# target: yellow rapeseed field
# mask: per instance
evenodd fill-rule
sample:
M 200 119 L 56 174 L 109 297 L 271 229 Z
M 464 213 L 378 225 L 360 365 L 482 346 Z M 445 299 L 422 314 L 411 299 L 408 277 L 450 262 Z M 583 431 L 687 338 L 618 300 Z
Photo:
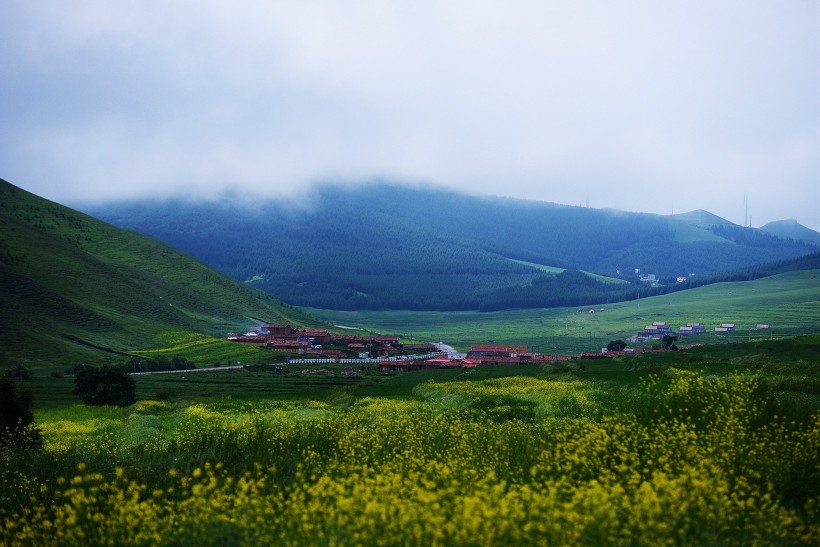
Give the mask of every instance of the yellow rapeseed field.
M 529 378 L 423 384 L 414 400 L 362 399 L 340 409 L 316 402 L 216 410 L 205 403 L 176 408 L 167 403 L 143 401 L 133 407 L 134 414 L 167 413 L 174 423 L 141 444 L 125 443 L 100 424 L 43 423 L 47 444 L 44 454 L 22 463 L 18 452 L 3 451 L 4 483 L 0 517 L 0 538 L 5 545 L 566 545 L 630 545 L 727 544 L 817 545 L 819 541 L 820 415 L 796 423 L 772 414 L 769 402 L 754 376 L 715 377 L 673 370 L 669 379 L 649 382 L 641 388 L 648 412 L 600 412 L 589 386 L 578 382 Z M 571 401 L 577 411 L 571 417 L 560 412 L 560 404 Z M 51 474 L 46 466 L 72 465 L 66 473 Z

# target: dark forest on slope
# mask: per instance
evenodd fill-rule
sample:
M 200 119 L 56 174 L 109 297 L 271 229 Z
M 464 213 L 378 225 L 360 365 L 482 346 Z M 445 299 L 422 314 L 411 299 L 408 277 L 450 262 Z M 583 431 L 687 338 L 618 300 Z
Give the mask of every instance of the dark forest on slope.
M 814 253 L 818 247 L 732 224 L 707 213 L 666 216 L 584 208 L 504 198 L 470 196 L 437 189 L 421 189 L 377 183 L 353 187 L 325 186 L 289 200 L 261 200 L 249 206 L 246 199 L 214 201 L 154 200 L 114 203 L 84 210 L 113 224 L 142 231 L 185 251 L 226 274 L 249 283 L 294 305 L 333 309 L 485 310 L 524 307 L 579 305 L 635 298 L 649 289 L 637 280 L 636 271 L 654 275 L 664 285 L 674 284 L 677 277 L 693 274 L 714 280 L 716 274 Z M 623 283 L 603 282 L 571 270 L 582 270 L 620 279 Z M 538 266 L 570 270 L 562 274 Z

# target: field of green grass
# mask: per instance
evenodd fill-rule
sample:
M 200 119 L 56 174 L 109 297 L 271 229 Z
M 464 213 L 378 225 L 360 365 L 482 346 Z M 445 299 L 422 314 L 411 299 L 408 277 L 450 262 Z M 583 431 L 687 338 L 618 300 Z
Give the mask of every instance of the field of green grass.
M 748 282 L 722 283 L 626 303 L 605 304 L 582 308 L 511 310 L 496 312 L 446 312 L 368 311 L 346 312 L 312 309 L 307 311 L 330 323 L 374 330 L 379 332 L 399 334 L 405 338 L 427 341 L 442 341 L 466 351 L 472 343 L 500 342 L 527 345 L 542 353 L 575 354 L 585 351 L 598 351 L 612 339 L 625 339 L 656 321 L 665 321 L 675 330 L 689 322 L 699 322 L 705 325 L 710 334 L 682 339 L 680 343 L 717 343 L 742 341 L 820 332 L 820 270 L 806 270 L 787 273 Z M 738 329 L 733 333 L 715 334 L 712 329 L 722 323 L 735 323 Z M 753 331 L 756 324 L 769 324 L 769 330 Z

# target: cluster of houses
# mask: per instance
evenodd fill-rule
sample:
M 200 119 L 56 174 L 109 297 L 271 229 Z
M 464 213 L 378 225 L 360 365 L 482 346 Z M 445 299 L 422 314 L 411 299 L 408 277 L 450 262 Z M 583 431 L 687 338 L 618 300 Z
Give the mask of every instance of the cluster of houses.
M 292 363 L 329 363 L 358 364 L 384 371 L 435 368 L 469 368 L 481 365 L 548 363 L 571 360 L 577 357 L 563 355 L 546 355 L 530 351 L 527 346 L 498 344 L 474 344 L 468 353 L 446 353 L 440 350 L 438 345 L 429 343 L 401 343 L 398 336 L 341 334 L 322 329 L 295 328 L 287 324 L 268 324 L 241 335 L 229 333 L 228 340 L 285 354 Z M 666 335 L 675 335 L 672 327 L 665 322 L 654 322 L 629 340 L 633 342 L 662 339 Z M 604 349 L 600 352 L 584 352 L 577 358 L 584 359 L 599 359 L 655 351 L 642 349 L 628 349 L 617 351 Z M 703 335 L 707 332 L 705 326 L 700 323 L 689 323 L 678 328 L 677 336 Z M 723 323 L 713 332 L 726 333 L 735 331 L 736 325 L 732 323 Z M 753 327 L 757 330 L 768 329 L 770 325 L 759 324 Z
M 572 360 L 571 356 L 548 355 L 532 352 L 525 346 L 494 344 L 474 344 L 466 354 L 447 354 L 441 353 L 428 359 L 420 360 L 403 359 L 399 358 L 386 360 L 379 363 L 379 369 L 383 371 L 396 370 L 412 370 L 432 368 L 471 368 L 480 365 L 547 363 Z
M 665 322 L 653 322 L 652 325 L 645 326 L 643 331 L 632 337 L 629 341 L 636 341 L 657 340 L 661 339 L 666 335 L 690 336 L 707 334 L 707 330 L 703 324 L 695 322 L 687 324 L 678 328 L 677 333 Z M 736 323 L 723 323 L 713 329 L 715 333 L 728 333 L 736 331 Z M 753 330 L 764 330 L 769 328 L 769 324 L 756 324 Z
M 383 370 L 412 370 L 424 368 L 466 368 L 490 364 L 518 364 L 552 362 L 570 360 L 571 356 L 544 355 L 532 352 L 525 346 L 497 344 L 474 344 L 469 352 L 445 354 L 437 345 L 428 343 L 401 343 L 397 336 L 339 334 L 322 329 L 295 328 L 286 324 L 267 324 L 244 334 L 228 334 L 228 340 L 285 354 L 294 358 L 290 362 L 316 363 L 327 362 L 372 364 Z
M 229 334 L 228 339 L 232 341 L 290 355 L 307 356 L 330 359 L 344 359 L 354 357 L 363 359 L 368 358 L 393 357 L 412 352 L 431 353 L 438 350 L 434 344 L 399 344 L 399 337 L 375 335 L 361 336 L 350 334 L 334 333 L 324 329 L 295 328 L 287 324 L 267 324 L 242 335 Z
M 630 339 L 634 341 L 659 340 L 667 335 L 676 335 L 672 327 L 665 322 L 653 322 L 652 325 L 645 326 L 642 332 Z M 706 333 L 705 326 L 700 323 L 692 322 L 678 328 L 677 335 L 682 336 L 702 335 Z M 734 330 L 734 324 L 723 324 L 722 328 L 724 327 L 728 329 Z

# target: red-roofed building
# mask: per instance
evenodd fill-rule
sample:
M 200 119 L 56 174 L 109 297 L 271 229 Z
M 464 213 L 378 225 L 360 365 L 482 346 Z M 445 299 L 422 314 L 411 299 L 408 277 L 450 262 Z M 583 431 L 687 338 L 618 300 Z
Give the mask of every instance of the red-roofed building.
M 268 342 L 266 346 L 266 349 L 277 352 L 298 352 L 303 351 L 307 345 L 294 340 L 275 339 Z
M 427 343 L 425 344 L 414 344 L 403 344 L 402 346 L 405 350 L 409 351 L 430 352 L 434 352 L 438 351 L 438 347 L 436 345 Z
M 516 356 L 520 354 L 529 352 L 527 346 L 491 344 L 475 344 L 471 346 L 470 355 L 478 357 L 493 356 Z

